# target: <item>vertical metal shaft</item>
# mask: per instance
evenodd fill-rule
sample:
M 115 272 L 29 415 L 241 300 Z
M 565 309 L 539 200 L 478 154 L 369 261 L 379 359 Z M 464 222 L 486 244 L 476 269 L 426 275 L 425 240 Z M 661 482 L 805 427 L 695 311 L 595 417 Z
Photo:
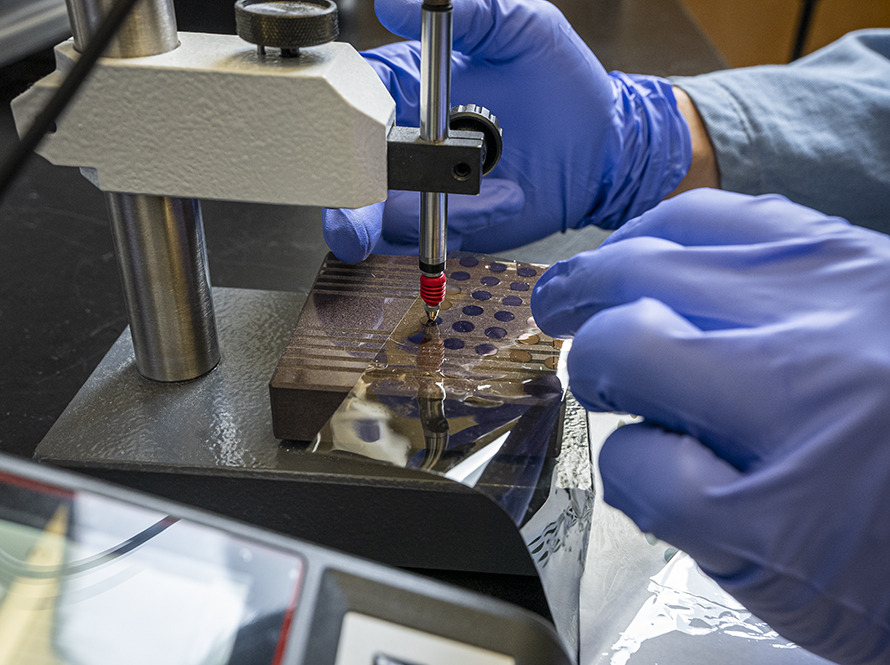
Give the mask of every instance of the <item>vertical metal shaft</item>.
M 158 381 L 185 381 L 201 376 L 215 367 L 220 357 L 211 294 L 201 211 L 199 201 L 141 194 L 107 193 L 106 197 L 134 346 L 137 369 L 144 377 Z M 172 50 L 179 45 L 172 0 L 140 0 L 104 55 L 122 58 L 154 55 Z M 114 0 L 66 0 L 76 48 L 81 51 Z
M 140 57 L 164 53 L 175 49 L 179 44 L 174 10 L 172 0 L 142 0 L 135 5 L 124 23 L 105 51 L 104 56 L 117 58 Z M 114 0 L 66 0 L 75 48 L 78 52 L 82 52 L 102 20 L 114 3 Z
M 198 200 L 131 194 L 108 193 L 106 197 L 125 297 L 138 370 L 145 377 L 158 381 L 181 381 L 195 378 L 211 370 L 220 361 L 207 265 L 206 250 L 200 206 Z
M 452 37 L 453 32 L 452 8 L 451 3 L 428 0 L 422 5 L 421 48 L 420 123 L 420 138 L 426 141 L 441 142 L 448 138 L 450 103 Z M 447 206 L 447 195 L 439 192 L 421 192 L 420 240 L 419 244 L 421 271 L 431 275 L 441 274 L 446 256 Z

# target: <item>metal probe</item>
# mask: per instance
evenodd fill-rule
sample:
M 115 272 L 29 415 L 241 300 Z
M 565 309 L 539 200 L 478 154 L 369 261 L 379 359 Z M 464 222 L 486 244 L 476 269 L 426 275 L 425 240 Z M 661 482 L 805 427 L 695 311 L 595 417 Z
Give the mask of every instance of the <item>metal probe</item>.
M 420 468 L 432 470 L 448 447 L 450 436 L 450 425 L 445 414 L 446 393 L 444 387 L 444 379 L 441 370 L 445 357 L 444 340 L 438 325 L 430 321 L 424 327 L 424 340 L 421 342 L 417 357 L 417 369 L 420 370 L 417 398 L 418 413 L 423 433 L 425 445 L 424 455 Z
M 449 126 L 453 16 L 451 0 L 427 0 L 422 5 L 421 22 L 420 138 L 424 141 L 442 143 L 448 138 Z M 447 209 L 447 193 L 423 191 L 421 195 L 419 246 L 419 265 L 421 273 L 421 293 L 428 319 L 435 322 L 446 291 L 446 277 L 444 273 L 446 253 Z

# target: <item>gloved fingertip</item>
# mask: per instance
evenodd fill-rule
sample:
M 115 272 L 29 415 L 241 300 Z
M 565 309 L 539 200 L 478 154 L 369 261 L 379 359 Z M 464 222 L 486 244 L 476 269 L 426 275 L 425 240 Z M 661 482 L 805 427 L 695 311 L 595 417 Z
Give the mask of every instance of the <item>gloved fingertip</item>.
M 392 33 L 407 39 L 420 39 L 421 15 L 421 0 L 375 0 L 375 12 L 381 24 Z
M 357 209 L 322 209 L 323 236 L 328 246 L 339 260 L 349 263 L 355 263 L 365 260 L 380 238 L 384 202 Z
M 559 261 L 549 266 L 536 283 L 536 290 L 543 290 L 544 287 L 553 280 L 564 276 L 570 272 L 571 259 Z
M 696 339 L 702 332 L 662 302 L 651 298 L 641 298 L 632 302 L 596 311 L 593 305 L 566 310 L 559 322 L 563 327 L 576 329 L 567 367 L 574 395 L 585 408 L 594 411 L 631 412 L 646 416 L 661 412 L 648 410 L 653 391 L 669 390 L 673 380 L 665 376 L 650 376 L 656 367 L 663 373 L 682 368 L 672 366 L 673 351 L 679 340 Z
M 570 259 L 557 262 L 549 267 L 539 279 L 532 293 L 531 304 L 532 315 L 539 328 L 548 335 L 555 337 L 565 337 L 574 335 L 578 327 L 587 320 L 578 320 L 578 286 L 572 275 L 576 266 L 589 252 L 584 252 Z

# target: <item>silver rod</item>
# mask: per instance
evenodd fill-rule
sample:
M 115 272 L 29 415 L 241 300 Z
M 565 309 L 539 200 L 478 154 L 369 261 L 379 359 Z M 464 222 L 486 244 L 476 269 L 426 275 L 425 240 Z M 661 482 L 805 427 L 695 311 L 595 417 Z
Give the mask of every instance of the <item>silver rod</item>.
M 171 0 L 141 0 L 134 7 L 116 35 L 111 41 L 104 54 L 105 57 L 121 58 L 140 57 L 161 54 L 175 49 L 179 44 L 174 8 Z M 103 17 L 109 12 L 114 0 L 66 0 L 75 48 L 78 52 L 82 52 L 86 44 L 98 28 Z
M 106 196 L 138 370 L 144 377 L 158 381 L 182 381 L 201 376 L 215 367 L 220 357 L 217 339 L 200 206 L 197 200 L 109 192 Z
M 434 10 L 422 7 L 421 42 L 420 127 L 421 140 L 435 142 L 447 140 L 450 108 L 451 62 L 453 24 L 451 7 L 449 5 Z M 419 253 L 421 262 L 434 266 L 444 263 L 447 249 L 447 194 L 435 192 L 421 192 Z
M 447 248 L 447 195 L 439 192 L 421 192 L 421 213 L 420 236 L 419 240 L 420 258 L 422 262 L 431 266 L 436 266 L 444 262 Z M 430 274 L 431 278 L 438 275 Z
M 452 12 L 448 10 L 432 10 L 424 8 L 422 12 L 421 43 L 420 124 L 420 138 L 426 141 L 443 142 L 448 136 L 448 124 L 450 93 L 452 37 L 453 27 Z
M 195 200 L 125 193 L 105 193 L 134 347 L 137 369 L 145 378 L 167 382 L 191 380 L 206 373 L 218 364 L 220 356 L 209 279 L 202 217 L 199 202 Z M 172 0 L 140 0 L 105 53 L 106 57 L 128 58 L 160 54 L 175 49 L 179 44 Z M 66 0 L 77 50 L 82 51 L 114 0 Z

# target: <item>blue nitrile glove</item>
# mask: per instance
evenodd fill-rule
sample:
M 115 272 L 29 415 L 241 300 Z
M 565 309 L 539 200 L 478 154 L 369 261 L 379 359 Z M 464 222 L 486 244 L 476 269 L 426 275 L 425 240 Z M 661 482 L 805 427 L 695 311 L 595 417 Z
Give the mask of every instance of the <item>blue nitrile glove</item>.
M 499 118 L 504 134 L 504 152 L 499 166 L 483 181 L 481 197 L 449 196 L 449 248 L 492 253 L 525 244 L 562 230 L 593 224 L 612 229 L 655 205 L 679 184 L 691 164 L 691 142 L 687 123 L 678 110 L 669 80 L 607 72 L 558 10 L 545 0 L 454 0 L 453 105 L 471 103 L 487 107 Z M 324 214 L 325 239 L 341 260 L 358 261 L 371 252 L 382 233 L 383 250 L 417 252 L 419 194 L 398 192 L 385 203 L 358 211 L 331 211 Z M 396 100 L 398 125 L 419 125 L 419 42 L 401 42 L 363 53 Z M 378 17 L 389 30 L 406 38 L 419 39 L 421 0 L 375 0 Z
M 575 335 L 568 366 L 573 392 L 589 410 L 639 413 L 646 422 L 621 428 L 608 438 L 599 457 L 606 501 L 628 514 L 639 527 L 688 552 L 723 588 L 789 640 L 841 664 L 890 664 L 890 238 L 772 196 L 754 198 L 712 190 L 695 190 L 663 203 L 617 231 L 598 249 L 554 265 L 539 281 L 531 303 L 536 322 L 551 335 Z

